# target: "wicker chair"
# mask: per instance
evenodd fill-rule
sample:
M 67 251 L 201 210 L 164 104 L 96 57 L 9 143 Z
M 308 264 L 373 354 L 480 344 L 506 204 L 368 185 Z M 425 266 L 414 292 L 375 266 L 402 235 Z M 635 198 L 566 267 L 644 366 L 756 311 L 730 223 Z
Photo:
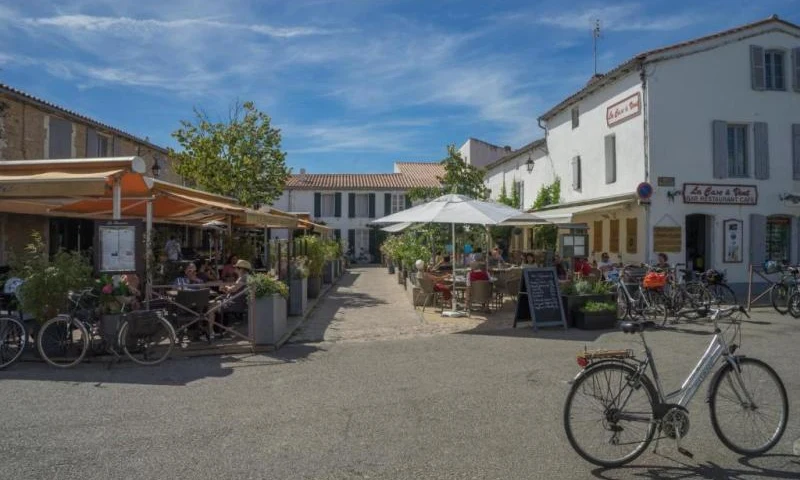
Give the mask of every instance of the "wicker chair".
M 471 282 L 467 292 L 467 314 L 471 315 L 473 305 L 479 305 L 486 310 L 490 310 L 489 306 L 493 299 L 493 286 L 491 282 L 483 280 L 478 280 Z
M 442 294 L 434 289 L 434 283 L 432 279 L 425 277 L 418 279 L 418 285 L 420 290 L 415 301 L 415 310 L 419 302 L 418 299 L 424 296 L 422 303 L 422 312 L 424 312 L 427 304 L 433 298 L 433 306 L 435 307 L 439 298 Z

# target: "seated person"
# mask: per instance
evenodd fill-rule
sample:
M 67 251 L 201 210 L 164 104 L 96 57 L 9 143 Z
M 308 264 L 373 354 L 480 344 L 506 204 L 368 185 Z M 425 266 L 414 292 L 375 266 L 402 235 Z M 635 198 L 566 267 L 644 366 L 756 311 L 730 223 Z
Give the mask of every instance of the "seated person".
M 524 259 L 522 266 L 525 267 L 534 267 L 535 265 L 535 257 L 533 253 L 526 253 Z
M 203 259 L 200 263 L 200 269 L 199 267 L 198 277 L 202 279 L 205 283 L 217 280 L 216 274 L 210 263 Z
M 579 275 L 584 277 L 590 275 L 592 270 L 592 267 L 588 260 L 582 257 L 575 257 L 574 262 L 574 272 Z
M 567 280 L 567 272 L 563 265 L 563 261 L 559 254 L 555 254 L 553 258 L 553 265 L 556 270 L 557 275 L 560 280 Z
M 235 266 L 239 260 L 237 256 L 234 254 L 229 256 L 226 263 L 223 267 L 222 271 L 221 278 L 224 282 L 229 283 L 235 282 L 237 279 L 236 267 Z
M 223 286 L 220 290 L 224 293 L 233 294 L 239 291 L 247 285 L 248 275 L 251 273 L 252 269 L 250 262 L 243 260 L 238 260 L 235 265 L 237 279 L 233 285 Z
M 470 266 L 470 270 L 467 276 L 467 285 L 470 285 L 474 281 L 489 281 L 490 277 L 485 269 L 483 264 L 479 262 L 472 262 Z
M 656 268 L 657 267 L 665 270 L 670 268 L 670 264 L 669 263 L 667 254 L 666 254 L 662 252 L 658 254 L 658 260 L 656 264 Z
M 451 257 L 449 255 L 445 255 L 442 260 L 442 261 L 437 264 L 434 268 L 434 270 L 442 272 L 447 272 L 452 271 L 453 267 L 450 261 Z
M 184 272 L 184 276 L 176 278 L 175 285 L 181 288 L 192 288 L 191 285 L 197 285 L 205 283 L 197 274 L 197 268 L 194 263 L 190 262 L 185 268 Z
M 435 274 L 431 272 L 425 272 L 423 275 L 433 281 L 434 287 L 434 291 L 442 293 L 442 296 L 445 302 L 450 302 L 452 297 L 452 291 L 451 293 L 452 285 L 445 284 L 444 275 L 440 276 Z
M 614 269 L 614 265 L 610 260 L 609 254 L 604 251 L 601 255 L 601 261 L 597 265 L 597 267 L 600 271 L 603 276 L 610 270 Z
M 495 246 L 491 251 L 490 257 L 488 263 L 490 267 L 499 267 L 503 265 L 504 261 L 499 248 Z
M 473 256 L 473 260 L 477 262 L 482 262 L 485 260 L 482 248 L 478 247 L 480 248 L 475 249 Z

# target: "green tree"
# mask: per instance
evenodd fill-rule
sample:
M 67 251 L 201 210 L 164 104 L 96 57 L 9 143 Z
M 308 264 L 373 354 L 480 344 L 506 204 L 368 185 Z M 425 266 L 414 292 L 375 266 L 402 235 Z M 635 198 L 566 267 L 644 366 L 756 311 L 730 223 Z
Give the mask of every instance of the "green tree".
M 497 200 L 498 202 L 508 206 L 513 206 L 512 201 L 512 200 L 507 194 L 507 190 L 505 182 L 504 181 L 501 187 L 500 193 Z
M 521 204 L 520 191 L 517 187 L 515 180 L 512 184 L 514 185 L 511 196 L 510 201 L 510 205 L 514 208 L 522 208 Z
M 557 245 L 558 233 L 558 227 L 555 225 L 538 225 L 533 227 L 534 233 L 534 247 L 538 249 L 555 250 Z M 537 210 L 546 206 L 556 204 L 560 202 L 560 178 L 557 178 L 552 184 L 541 187 L 533 204 L 532 209 Z
M 279 197 L 290 173 L 285 164 L 285 153 L 280 150 L 281 137 L 280 130 L 271 127 L 271 118 L 256 108 L 253 102 L 235 103 L 231 109 L 228 121 L 212 122 L 206 113 L 195 108 L 195 122 L 181 121 L 181 127 L 171 134 L 183 148 L 179 153 L 171 149 L 170 154 L 176 161 L 178 173 L 202 190 L 235 198 L 245 206 L 254 207 L 271 203 Z
M 445 194 L 455 193 L 482 200 L 488 199 L 489 190 L 484 185 L 485 170 L 469 165 L 464 159 L 453 144 L 447 146 L 448 157 L 440 162 L 443 166 L 445 171 L 444 176 L 437 178 L 441 185 L 439 187 L 411 189 L 408 194 L 412 200 L 429 200 Z

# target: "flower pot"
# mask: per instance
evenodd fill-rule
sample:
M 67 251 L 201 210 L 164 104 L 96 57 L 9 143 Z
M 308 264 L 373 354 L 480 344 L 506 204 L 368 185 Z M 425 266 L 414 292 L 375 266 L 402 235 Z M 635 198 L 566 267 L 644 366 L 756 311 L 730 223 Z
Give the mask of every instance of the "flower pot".
M 306 310 L 308 295 L 308 278 L 299 278 L 297 279 L 292 279 L 290 287 L 289 315 L 293 315 L 302 316 Z
M 612 311 L 590 312 L 585 312 L 578 310 L 573 315 L 575 327 L 586 330 L 613 329 L 617 324 L 616 312 Z
M 323 283 L 327 284 L 331 284 L 333 279 L 333 266 L 331 261 L 325 261 L 322 272 Z
M 322 284 L 322 279 L 321 275 L 316 277 L 307 277 L 307 298 L 316 298 L 320 295 Z
M 273 345 L 277 344 L 286 332 L 287 310 L 287 303 L 285 298 L 277 294 L 251 300 L 249 319 L 250 336 L 254 344 L 259 345 Z

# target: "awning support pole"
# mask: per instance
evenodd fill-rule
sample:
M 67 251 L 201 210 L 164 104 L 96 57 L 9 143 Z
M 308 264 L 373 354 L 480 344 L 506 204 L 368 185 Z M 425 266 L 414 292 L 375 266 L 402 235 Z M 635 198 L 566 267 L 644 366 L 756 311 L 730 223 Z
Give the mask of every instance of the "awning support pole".
M 113 181 L 112 194 L 112 217 L 115 221 L 121 219 L 121 182 L 119 177 L 115 177 Z
M 146 229 L 145 236 L 146 246 L 145 250 L 146 262 L 146 278 L 145 301 L 145 306 L 146 310 L 149 310 L 151 298 L 152 298 L 153 272 L 153 244 L 152 239 L 153 217 L 153 200 L 148 198 L 146 205 Z

